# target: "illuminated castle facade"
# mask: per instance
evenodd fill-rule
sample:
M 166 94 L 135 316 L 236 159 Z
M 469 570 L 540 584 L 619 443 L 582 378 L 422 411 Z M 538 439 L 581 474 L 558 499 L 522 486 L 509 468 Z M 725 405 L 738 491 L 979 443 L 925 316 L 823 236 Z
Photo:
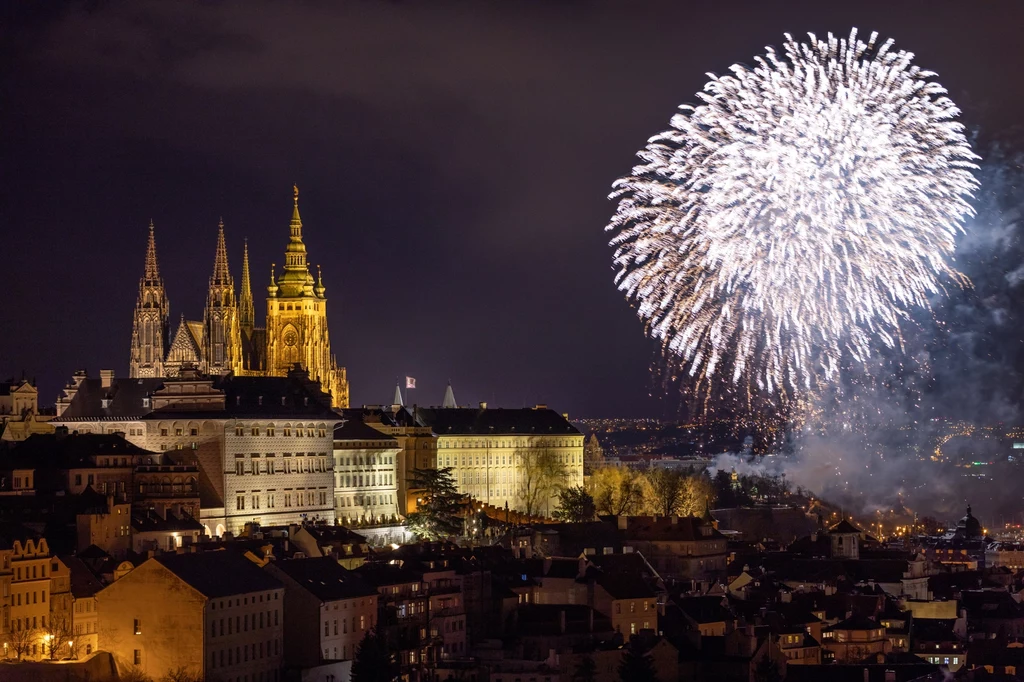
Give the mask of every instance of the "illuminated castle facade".
M 283 273 L 279 277 L 273 265 L 267 293 L 266 328 L 256 328 L 247 246 L 244 250 L 240 294 L 236 297 L 234 281 L 229 269 L 223 222 L 219 226 L 214 266 L 202 321 L 187 320 L 182 316 L 175 331 L 171 329 L 168 297 L 158 266 L 154 230 L 151 222 L 143 276 L 140 281 L 131 342 L 130 377 L 177 377 L 183 367 L 194 367 L 204 374 L 246 376 L 284 376 L 298 364 L 331 395 L 333 407 L 349 407 L 349 388 L 345 368 L 338 367 L 330 348 L 327 319 L 325 290 L 319 270 L 315 281 L 308 268 L 298 205 L 298 191 L 295 187 L 293 211 Z

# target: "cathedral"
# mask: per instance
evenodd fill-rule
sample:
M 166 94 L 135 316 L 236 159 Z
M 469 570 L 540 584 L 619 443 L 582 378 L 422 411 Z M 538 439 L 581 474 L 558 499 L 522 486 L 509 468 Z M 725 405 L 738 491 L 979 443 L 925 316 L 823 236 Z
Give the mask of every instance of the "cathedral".
M 169 302 L 158 265 L 153 223 L 150 224 L 144 275 L 140 281 L 131 342 L 130 377 L 177 377 L 182 367 L 194 367 L 204 374 L 246 376 L 284 376 L 298 364 L 330 394 L 334 408 L 349 407 L 349 390 L 345 367 L 338 367 L 330 348 L 326 311 L 327 301 L 319 267 L 315 281 L 308 268 L 298 205 L 298 190 L 295 186 L 293 211 L 283 273 L 279 276 L 273 265 L 267 293 L 266 327 L 256 328 L 247 245 L 244 249 L 240 292 L 236 298 L 234 281 L 229 269 L 223 222 L 219 226 L 214 264 L 202 321 L 187 320 L 182 316 L 176 330 L 172 332 L 169 314 Z

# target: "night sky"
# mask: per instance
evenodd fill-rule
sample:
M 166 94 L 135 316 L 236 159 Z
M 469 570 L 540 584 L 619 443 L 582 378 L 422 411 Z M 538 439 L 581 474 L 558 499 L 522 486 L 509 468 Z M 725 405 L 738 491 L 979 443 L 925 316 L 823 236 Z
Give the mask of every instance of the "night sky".
M 243 236 L 248 238 L 259 324 L 271 263 L 284 261 L 293 182 L 299 185 L 309 263 L 323 265 L 333 350 L 349 372 L 353 404 L 390 402 L 396 376 L 416 376 L 415 403 L 438 404 L 450 377 L 459 402 L 519 406 L 542 402 L 574 416 L 639 416 L 659 413 L 648 370 L 653 351 L 631 309 L 614 287 L 605 225 L 614 207 L 606 198 L 612 181 L 630 169 L 636 151 L 715 73 L 781 42 L 783 33 L 876 31 L 917 54 L 917 63 L 938 72 L 972 129 L 993 140 L 1018 121 L 1024 104 L 1021 2 L 908 2 L 658 2 L 134 2 L 6 3 L 0 14 L 0 248 L 5 267 L 0 292 L 0 375 L 37 376 L 42 402 L 50 405 L 75 368 L 111 368 L 126 376 L 132 317 L 150 218 L 155 221 L 161 270 L 168 288 L 172 318 L 201 319 L 219 219 L 223 215 L 233 271 L 240 275 Z

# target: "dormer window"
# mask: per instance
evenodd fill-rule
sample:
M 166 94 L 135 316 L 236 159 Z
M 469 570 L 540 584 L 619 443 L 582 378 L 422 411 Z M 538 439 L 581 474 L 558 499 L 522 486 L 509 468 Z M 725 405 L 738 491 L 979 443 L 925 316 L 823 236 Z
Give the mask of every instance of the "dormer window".
M 148 396 L 142 398 L 142 407 L 147 408 L 151 407 L 150 406 L 151 400 Z
M 102 398 L 101 401 L 101 407 L 105 409 L 110 407 L 111 402 L 111 398 Z
M 261 395 L 262 396 L 258 396 L 258 405 L 261 406 L 262 406 L 263 402 L 263 396 Z

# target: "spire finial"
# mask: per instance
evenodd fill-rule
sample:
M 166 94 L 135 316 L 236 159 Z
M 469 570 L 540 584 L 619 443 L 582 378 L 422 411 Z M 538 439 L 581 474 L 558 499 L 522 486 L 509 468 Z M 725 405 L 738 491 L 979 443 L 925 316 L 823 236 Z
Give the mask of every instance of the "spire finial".
M 224 226 L 222 218 L 218 225 L 218 236 L 215 257 L 215 261 L 212 281 L 221 284 L 230 284 L 231 282 L 224 231 Z
M 254 307 L 251 289 L 249 262 L 247 243 L 247 238 L 243 238 L 243 257 L 241 290 L 239 302 L 239 319 L 242 329 L 250 334 L 254 326 Z
M 455 399 L 450 379 L 449 380 L 444 395 L 442 403 L 442 408 L 451 409 L 457 408 L 457 403 Z
M 151 218 L 149 226 L 147 249 L 145 261 L 145 279 L 149 281 L 155 281 L 160 279 L 156 250 L 155 239 L 155 229 L 153 220 Z
M 322 286 L 322 273 L 320 264 L 317 264 L 317 273 L 318 285 Z
M 294 204 L 297 205 L 299 196 L 299 189 L 296 184 L 293 183 L 293 196 Z

